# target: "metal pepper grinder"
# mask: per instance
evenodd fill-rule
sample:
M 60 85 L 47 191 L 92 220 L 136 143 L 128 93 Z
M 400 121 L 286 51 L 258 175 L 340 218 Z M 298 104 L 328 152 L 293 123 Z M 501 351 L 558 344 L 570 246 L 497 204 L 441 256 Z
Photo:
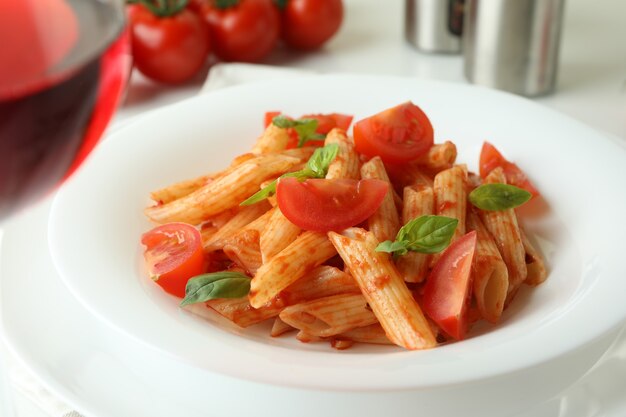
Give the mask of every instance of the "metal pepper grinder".
M 461 51 L 461 37 L 463 29 L 463 5 L 465 0 L 405 0 L 405 39 L 420 51 L 442 53 L 457 53 Z
M 557 67 L 564 0 L 467 0 L 465 12 L 464 31 L 464 68 L 466 77 L 473 83 L 496 88 L 527 96 L 536 96 L 551 93 L 556 86 Z

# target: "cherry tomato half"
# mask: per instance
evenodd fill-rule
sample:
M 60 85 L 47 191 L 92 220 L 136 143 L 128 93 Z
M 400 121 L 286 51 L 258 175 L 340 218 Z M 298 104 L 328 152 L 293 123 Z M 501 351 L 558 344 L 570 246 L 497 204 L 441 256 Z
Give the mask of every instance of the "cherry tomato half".
M 470 278 L 472 262 L 476 245 L 477 237 L 476 232 L 472 231 L 454 241 L 446 250 L 435 265 L 428 278 L 423 291 L 422 307 L 426 314 L 448 334 L 458 340 L 463 339 L 467 330 L 467 310 L 471 286 Z
M 212 0 L 200 5 L 200 13 L 208 24 L 213 42 L 216 55 L 224 61 L 258 62 L 267 56 L 274 48 L 278 42 L 280 31 L 280 16 L 278 11 L 271 0 L 245 0 L 222 2 Z M 219 5 L 226 2 L 224 6 Z
M 330 39 L 338 30 L 341 24 L 343 17 L 343 6 L 341 0 L 288 0 L 282 14 L 282 37 L 287 45 L 302 50 L 309 50 L 318 48 Z
M 128 10 L 132 39 L 132 47 L 134 62 L 138 70 L 148 77 L 159 82 L 174 84 L 183 82 L 191 78 L 203 67 L 211 48 L 208 28 L 199 16 L 185 8 L 176 14 L 168 17 L 158 17 L 141 4 L 128 5 Z
M 530 181 L 526 175 L 517 165 L 506 160 L 498 150 L 491 144 L 487 142 L 484 142 L 480 156 L 480 174 L 484 179 L 494 168 L 499 167 L 503 169 L 507 182 L 512 185 L 522 188 L 531 193 L 533 197 L 539 195 L 538 191 Z
M 185 296 L 185 287 L 189 279 L 204 272 L 204 259 L 202 245 L 202 239 L 199 231 L 191 225 L 184 223 L 169 223 L 157 227 L 143 234 L 141 241 L 146 247 L 144 258 L 150 275 L 166 292 L 182 298 Z
M 387 163 L 406 163 L 418 158 L 427 152 L 433 144 L 434 132 L 429 119 L 419 107 L 410 102 L 406 102 L 359 121 L 355 123 L 353 130 L 356 150 L 369 157 L 379 156 Z
M 279 178 L 276 193 L 277 203 L 283 215 L 295 225 L 305 230 L 320 231 L 339 231 L 362 222 L 371 216 L 378 208 L 382 202 L 388 190 L 389 186 L 387 182 L 373 179 L 358 180 L 344 179 L 310 179 L 300 183 L 295 177 Z

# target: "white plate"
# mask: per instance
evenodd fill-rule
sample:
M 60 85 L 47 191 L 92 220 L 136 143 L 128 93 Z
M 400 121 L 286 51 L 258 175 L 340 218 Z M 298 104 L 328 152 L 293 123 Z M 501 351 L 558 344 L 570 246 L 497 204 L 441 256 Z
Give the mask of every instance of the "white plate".
M 13 221 L 5 231 L 0 258 L 1 305 L 4 329 L 2 336 L 11 350 L 39 379 L 50 391 L 85 415 L 91 417 L 135 417 L 140 416 L 163 417 L 182 416 L 189 417 L 242 416 L 242 404 L 254 402 L 257 396 L 266 393 L 266 388 L 243 383 L 214 384 L 203 372 L 172 361 L 111 329 L 88 314 L 67 291 L 55 270 L 48 252 L 46 230 L 49 207 L 43 206 L 28 215 Z M 516 417 L 621 417 L 626 415 L 626 399 L 623 394 L 623 383 L 626 378 L 626 333 L 621 337 L 598 365 L 581 381 L 552 400 L 541 404 L 526 404 L 526 411 Z M 314 417 L 321 415 L 339 415 L 342 410 L 332 401 L 324 403 L 314 394 L 304 395 L 284 390 L 278 408 L 290 416 Z M 447 414 L 437 411 L 436 416 L 453 417 L 461 414 Z M 395 406 L 394 415 L 414 414 L 404 413 Z M 354 415 L 344 410 L 343 415 Z
M 68 288 L 96 316 L 139 341 L 200 368 L 253 381 L 314 389 L 353 390 L 387 390 L 431 388 L 500 376 L 539 365 L 570 352 L 616 329 L 625 318 L 626 266 L 622 260 L 622 238 L 626 233 L 623 217 L 626 207 L 623 180 L 626 176 L 626 151 L 599 133 L 571 119 L 516 96 L 480 88 L 399 78 L 354 76 L 325 76 L 261 83 L 222 90 L 156 112 L 115 133 L 99 148 L 87 166 L 57 194 L 50 218 L 50 244 L 54 262 Z M 224 167 L 232 157 L 247 150 L 260 131 L 263 111 L 280 109 L 290 114 L 339 111 L 362 117 L 407 100 L 417 102 L 431 118 L 438 140 L 453 139 L 460 150 L 459 159 L 475 168 L 482 140 L 489 140 L 526 170 L 544 195 L 549 208 L 527 223 L 543 242 L 551 272 L 548 282 L 518 298 L 500 326 L 464 341 L 424 352 L 406 352 L 391 348 L 358 348 L 340 353 L 318 344 L 301 345 L 290 338 L 272 339 L 257 329 L 241 331 L 214 316 L 204 320 L 177 308 L 177 300 L 165 295 L 145 277 L 141 267 L 140 234 L 151 227 L 142 214 L 149 191 L 175 181 Z M 579 362 L 579 373 L 593 362 Z

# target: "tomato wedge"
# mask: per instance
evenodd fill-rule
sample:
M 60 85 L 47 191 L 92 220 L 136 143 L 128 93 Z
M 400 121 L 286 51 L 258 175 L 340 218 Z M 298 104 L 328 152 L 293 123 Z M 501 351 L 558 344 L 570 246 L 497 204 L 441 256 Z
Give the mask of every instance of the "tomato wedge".
M 185 287 L 189 279 L 204 272 L 204 259 L 200 232 L 191 225 L 184 223 L 169 223 L 157 227 L 143 234 L 141 240 L 142 244 L 146 246 L 144 257 L 147 268 L 153 280 L 167 292 L 181 298 L 185 297 Z
M 339 231 L 362 222 L 371 216 L 378 208 L 382 202 L 389 188 L 389 184 L 385 181 L 373 179 L 358 180 L 346 179 L 311 179 L 301 182 L 292 177 L 280 178 L 277 185 L 276 195 L 278 206 L 287 219 L 297 226 L 305 230 L 325 232 L 330 231 Z
M 422 306 L 426 314 L 434 321 L 448 334 L 458 340 L 464 339 L 467 328 L 467 311 L 471 285 L 470 279 L 472 262 L 476 245 L 477 237 L 476 231 L 472 231 L 453 242 L 446 250 L 434 267 L 424 287 Z
M 487 142 L 484 142 L 480 156 L 480 174 L 483 179 L 495 168 L 500 167 L 503 169 L 507 182 L 512 185 L 522 188 L 531 193 L 534 197 L 539 195 L 539 192 L 530 181 L 524 172 L 515 164 L 510 162 L 502 156 L 502 154 L 491 144 Z
M 379 156 L 387 163 L 396 163 L 400 164 L 409 162 L 418 158 L 427 152 L 433 144 L 434 138 L 433 128 L 426 114 L 417 106 L 410 102 L 406 102 L 359 121 L 353 127 L 356 151 L 370 157 Z
M 337 113 L 331 113 L 329 114 L 313 114 L 303 115 L 300 119 L 314 119 L 318 120 L 318 126 L 315 133 L 323 134 L 327 134 L 335 127 L 348 131 L 354 116 Z M 293 129 L 289 129 L 290 140 L 287 145 L 287 149 L 291 149 L 297 147 L 298 139 L 297 133 Z M 272 121 L 274 117 L 282 114 L 281 112 L 275 111 L 265 112 L 264 125 L 266 128 Z M 324 140 L 312 140 L 307 142 L 306 141 L 306 146 L 312 146 L 319 147 L 324 146 Z

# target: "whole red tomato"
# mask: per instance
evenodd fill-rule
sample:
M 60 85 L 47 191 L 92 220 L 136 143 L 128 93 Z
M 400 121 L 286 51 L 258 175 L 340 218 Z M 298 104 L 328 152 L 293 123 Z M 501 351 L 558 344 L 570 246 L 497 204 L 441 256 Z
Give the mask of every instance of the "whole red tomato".
M 280 14 L 271 0 L 210 0 L 199 6 L 200 13 L 208 24 L 213 42 L 216 56 L 225 61 L 234 61 L 257 62 L 266 57 L 273 49 L 277 43 L 280 33 Z
M 210 37 L 208 28 L 199 16 L 187 9 L 180 10 L 171 15 L 160 17 L 141 3 L 128 6 L 128 13 L 132 38 L 132 46 L 134 63 L 138 70 L 151 79 L 165 83 L 180 83 L 189 79 L 195 75 L 204 64 L 211 49 Z
M 282 17 L 282 37 L 287 44 L 294 48 L 305 50 L 309 50 L 318 48 L 331 38 L 338 30 L 341 24 L 343 17 L 343 6 L 341 0 L 286 0 L 286 4 L 283 10 Z

